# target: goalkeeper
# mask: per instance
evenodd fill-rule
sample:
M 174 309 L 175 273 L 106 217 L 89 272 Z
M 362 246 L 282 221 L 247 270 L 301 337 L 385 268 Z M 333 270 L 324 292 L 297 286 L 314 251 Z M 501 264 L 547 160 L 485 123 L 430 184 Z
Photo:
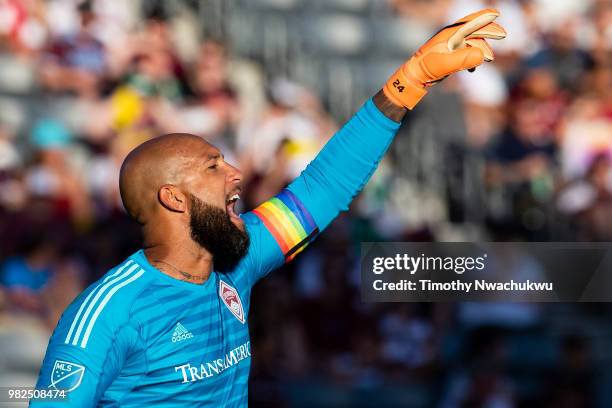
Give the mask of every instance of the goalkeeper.
M 275 197 L 239 217 L 235 212 L 234 205 L 240 194 L 241 173 L 225 161 L 218 149 L 196 136 L 183 134 L 170 134 L 145 142 L 130 153 L 124 161 L 120 176 L 121 197 L 128 213 L 143 226 L 144 248 L 132 255 L 83 292 L 64 312 L 50 340 L 37 383 L 37 389 L 65 390 L 68 398 L 62 402 L 32 401 L 31 406 L 70 407 L 115 406 L 129 407 L 162 406 L 242 407 L 247 405 L 247 388 L 251 351 L 247 321 L 252 287 L 257 281 L 296 256 L 341 212 L 345 210 L 366 183 L 392 141 L 403 117 L 427 92 L 428 87 L 461 70 L 472 70 L 485 61 L 493 61 L 493 53 L 485 39 L 503 39 L 505 31 L 493 21 L 498 15 L 497 10 L 487 9 L 468 16 L 442 29 L 416 52 L 328 143 L 297 179 Z

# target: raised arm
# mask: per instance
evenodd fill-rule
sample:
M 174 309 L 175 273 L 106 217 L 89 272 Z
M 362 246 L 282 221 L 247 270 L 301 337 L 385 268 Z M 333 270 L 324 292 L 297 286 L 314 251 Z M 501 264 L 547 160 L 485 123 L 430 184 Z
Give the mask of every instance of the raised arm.
M 442 80 L 452 73 L 465 69 L 472 70 L 485 61 L 493 61 L 494 55 L 485 38 L 500 39 L 505 37 L 505 30 L 493 21 L 499 14 L 495 9 L 486 9 L 465 17 L 440 30 L 391 76 L 381 91 L 368 101 L 330 140 L 317 156 L 298 177 L 278 195 L 244 216 L 252 241 L 250 255 L 255 271 L 253 282 L 284 262 L 292 259 L 301 251 L 342 211 L 346 211 L 353 198 L 360 192 L 371 176 L 391 143 L 407 111 L 413 108 L 427 94 L 427 88 Z

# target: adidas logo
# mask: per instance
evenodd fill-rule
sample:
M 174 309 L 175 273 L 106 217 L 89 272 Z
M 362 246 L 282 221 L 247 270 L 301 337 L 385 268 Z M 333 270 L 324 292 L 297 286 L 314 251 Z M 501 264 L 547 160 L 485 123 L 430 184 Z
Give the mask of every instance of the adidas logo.
M 173 343 L 178 342 L 189 339 L 194 337 L 194 335 L 190 332 L 179 322 L 176 326 L 172 335 L 172 341 Z

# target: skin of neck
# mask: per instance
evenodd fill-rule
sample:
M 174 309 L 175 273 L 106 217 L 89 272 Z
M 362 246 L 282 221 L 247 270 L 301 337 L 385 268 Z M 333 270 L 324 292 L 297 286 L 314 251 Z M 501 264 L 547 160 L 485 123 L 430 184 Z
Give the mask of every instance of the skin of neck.
M 209 251 L 199 245 L 191 238 L 188 223 L 177 223 L 159 219 L 143 225 L 144 247 L 144 253 L 150 263 L 162 272 L 173 278 L 194 283 L 204 283 L 209 277 L 213 269 L 213 256 Z

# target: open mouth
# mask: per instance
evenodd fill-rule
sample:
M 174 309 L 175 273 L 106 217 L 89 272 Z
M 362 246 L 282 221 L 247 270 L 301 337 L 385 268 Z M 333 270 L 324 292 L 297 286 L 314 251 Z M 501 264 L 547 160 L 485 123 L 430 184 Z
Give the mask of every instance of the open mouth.
M 231 218 L 238 218 L 239 220 L 239 216 L 235 210 L 235 206 L 236 202 L 240 199 L 240 195 L 236 192 L 237 193 L 231 193 L 227 199 L 226 202 L 226 207 L 227 213 L 230 217 Z

